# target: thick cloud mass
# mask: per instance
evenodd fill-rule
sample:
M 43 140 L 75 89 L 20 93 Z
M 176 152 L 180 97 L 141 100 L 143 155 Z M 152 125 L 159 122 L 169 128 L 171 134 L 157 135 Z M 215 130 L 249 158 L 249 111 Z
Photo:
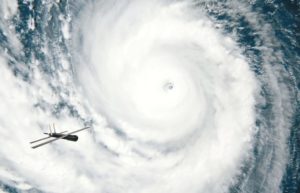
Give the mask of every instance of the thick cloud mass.
M 80 43 L 82 52 L 79 56 L 81 62 L 76 66 L 79 83 L 83 88 L 87 98 L 94 106 L 96 112 L 106 115 L 110 124 L 121 131 L 124 135 L 116 136 L 120 140 L 127 140 L 125 151 L 107 141 L 108 147 L 113 151 L 127 158 L 126 173 L 137 182 L 137 188 L 145 192 L 181 192 L 185 191 L 194 192 L 204 191 L 208 189 L 212 192 L 222 192 L 223 186 L 227 187 L 239 168 L 249 149 L 251 137 L 255 119 L 254 112 L 254 99 L 256 83 L 246 61 L 239 52 L 233 40 L 217 32 L 210 21 L 204 15 L 195 13 L 188 3 L 134 2 L 126 4 L 107 4 L 114 9 L 110 11 L 100 9 L 103 4 L 95 5 L 99 12 L 84 11 L 80 23 L 84 23 L 84 27 L 80 26 L 77 33 L 81 35 Z M 173 84 L 172 89 L 165 87 L 169 84 Z M 116 171 L 116 177 L 122 176 Z M 235 119 L 242 115 L 242 119 Z
M 76 1 L 71 3 L 44 1 L 41 5 L 30 1 L 23 3 L 31 14 L 23 25 L 21 5 L 14 1 L 0 0 L 0 27 L 8 39 L 1 41 L 0 64 L 0 110 L 0 182 L 8 186 L 24 192 L 37 191 L 46 192 L 127 193 L 225 193 L 233 191 L 240 192 L 280 192 L 280 186 L 287 162 L 285 149 L 288 136 L 289 120 L 294 110 L 289 95 L 293 90 L 283 81 L 288 75 L 279 64 L 284 55 L 276 49 L 277 44 L 268 24 L 246 4 L 237 2 L 214 3 L 203 1 L 166 1 L 162 0 Z M 47 124 L 55 122 L 59 130 L 74 130 L 87 125 L 91 126 L 90 131 L 78 133 L 80 140 L 76 143 L 61 140 L 49 145 L 33 150 L 29 146 L 28 141 L 41 137 L 41 133 L 47 131 Z M 238 22 L 230 18 L 243 18 L 257 36 L 242 45 Z M 248 52 L 248 43 L 259 52 Z M 27 35 L 33 36 L 29 41 Z

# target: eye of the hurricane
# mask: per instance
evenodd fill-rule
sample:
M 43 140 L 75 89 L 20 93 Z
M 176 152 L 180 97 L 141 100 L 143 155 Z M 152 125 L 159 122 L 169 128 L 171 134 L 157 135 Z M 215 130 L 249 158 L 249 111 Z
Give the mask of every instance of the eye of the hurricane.
M 116 100 L 113 102 L 109 102 L 109 116 L 114 123 L 119 127 L 124 129 L 124 132 L 134 138 L 160 142 L 165 142 L 169 140 L 174 140 L 191 133 L 200 123 L 202 118 L 202 114 L 206 107 L 201 91 L 193 81 L 189 70 L 185 70 L 181 67 L 173 63 L 166 63 L 166 60 L 160 63 L 156 59 L 143 64 L 137 68 L 127 69 L 126 74 L 120 75 L 119 92 L 113 96 Z M 175 88 L 176 81 L 176 90 Z
M 165 83 L 163 87 L 164 90 L 168 92 L 169 91 L 173 90 L 174 86 L 174 83 L 173 82 L 169 82 L 169 81 Z

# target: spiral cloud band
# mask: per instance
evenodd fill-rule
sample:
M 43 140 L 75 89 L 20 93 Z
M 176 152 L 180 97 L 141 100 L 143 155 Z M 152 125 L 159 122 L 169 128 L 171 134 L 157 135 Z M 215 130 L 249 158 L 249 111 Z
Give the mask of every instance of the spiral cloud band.
M 125 150 L 115 146 L 108 141 L 107 146 L 113 151 L 126 157 L 128 173 L 134 176 L 138 189 L 144 189 L 140 192 L 197 192 L 207 190 L 211 192 L 222 192 L 223 188 L 228 186 L 232 177 L 237 174 L 237 170 L 249 149 L 255 119 L 254 112 L 256 83 L 246 61 L 241 55 L 233 40 L 217 32 L 212 23 L 203 15 L 195 12 L 187 3 L 179 2 L 175 3 L 147 2 L 134 1 L 127 4 L 120 4 L 108 3 L 107 7 L 113 7 L 112 11 L 101 10 L 101 3 L 98 12 L 84 15 L 85 26 L 81 30 L 82 53 L 77 68 L 78 78 L 88 99 L 95 107 L 97 112 L 105 114 L 108 118 L 108 122 L 123 133 L 118 140 L 129 140 Z M 148 184 L 144 184 L 145 179 Z
M 62 0 L 27 1 L 0 0 L 0 146 L 0 192 L 127 193 L 269 193 L 292 192 L 280 187 L 289 187 L 283 182 L 289 175 L 296 180 L 297 174 L 296 166 L 291 166 L 288 159 L 289 143 L 296 147 L 294 141 L 288 141 L 291 122 L 295 109 L 292 96 L 298 96 L 293 83 L 297 81 L 294 72 L 287 67 L 282 45 L 271 25 L 257 7 L 259 0 L 254 2 L 199 0 L 75 0 L 71 2 Z M 57 131 L 78 129 L 82 126 L 90 126 L 91 129 L 78 133 L 79 139 L 77 143 L 61 140 L 33 150 L 28 143 L 47 130 L 47 123 L 56 122 Z M 291 173 L 284 173 L 287 166 L 291 167 Z

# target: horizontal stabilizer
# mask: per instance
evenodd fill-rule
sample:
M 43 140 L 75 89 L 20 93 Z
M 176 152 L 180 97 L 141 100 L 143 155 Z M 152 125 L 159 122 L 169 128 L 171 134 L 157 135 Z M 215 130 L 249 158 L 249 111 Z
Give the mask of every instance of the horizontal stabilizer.
M 43 138 L 33 141 L 30 142 L 30 144 L 38 142 L 46 139 L 51 138 L 51 136 L 49 136 L 44 138 Z M 62 132 L 58 133 L 61 134 L 66 132 L 68 131 L 64 131 Z M 50 134 L 47 133 L 43 133 L 48 135 Z

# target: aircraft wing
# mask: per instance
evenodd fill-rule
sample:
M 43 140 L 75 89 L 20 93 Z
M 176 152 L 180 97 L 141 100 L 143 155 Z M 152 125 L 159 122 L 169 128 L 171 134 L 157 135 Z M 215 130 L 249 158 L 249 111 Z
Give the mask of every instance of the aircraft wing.
M 52 137 L 50 136 L 43 138 L 33 141 L 30 142 L 31 144 L 34 143 L 47 139 Z M 66 132 L 68 131 L 64 131 L 62 132 L 58 133 L 61 134 Z
M 50 143 L 54 142 L 55 141 L 63 138 L 67 136 L 81 131 L 87 129 L 91 127 L 84 127 L 84 128 L 77 130 L 61 136 L 61 137 L 50 140 L 34 146 L 32 146 L 33 149 L 47 144 Z

